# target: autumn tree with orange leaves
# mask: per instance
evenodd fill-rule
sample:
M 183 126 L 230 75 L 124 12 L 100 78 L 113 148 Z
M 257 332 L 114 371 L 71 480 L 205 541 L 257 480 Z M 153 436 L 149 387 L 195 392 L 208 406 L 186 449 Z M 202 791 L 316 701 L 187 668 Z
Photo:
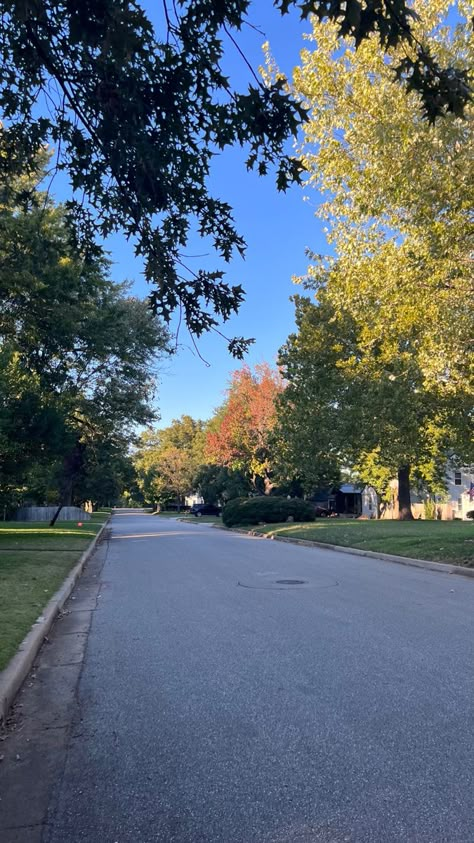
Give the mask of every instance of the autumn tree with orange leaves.
M 247 365 L 233 373 L 224 404 L 217 412 L 208 429 L 206 447 L 207 458 L 213 463 L 243 472 L 247 475 L 255 491 L 263 491 L 268 495 L 274 486 L 270 444 L 271 436 L 276 420 L 276 399 L 283 389 L 282 377 L 277 369 L 273 369 L 270 365 L 264 363 L 256 366 L 253 372 Z

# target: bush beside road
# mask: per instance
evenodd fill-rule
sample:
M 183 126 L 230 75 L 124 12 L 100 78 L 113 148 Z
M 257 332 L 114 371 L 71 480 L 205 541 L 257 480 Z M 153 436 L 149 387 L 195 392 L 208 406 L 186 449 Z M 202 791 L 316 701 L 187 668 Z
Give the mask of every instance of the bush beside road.
M 258 524 L 267 522 L 276 523 L 290 519 L 296 522 L 314 521 L 315 515 L 315 508 L 311 503 L 302 499 L 260 495 L 249 498 L 236 498 L 228 502 L 224 508 L 222 514 L 223 523 L 229 528 L 243 523 Z

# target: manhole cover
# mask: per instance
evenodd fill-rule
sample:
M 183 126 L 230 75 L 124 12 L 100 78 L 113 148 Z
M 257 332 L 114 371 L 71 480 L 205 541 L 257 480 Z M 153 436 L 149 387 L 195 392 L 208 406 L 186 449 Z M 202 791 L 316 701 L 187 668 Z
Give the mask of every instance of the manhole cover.
M 279 573 L 272 571 L 267 572 L 258 573 L 246 581 L 238 581 L 237 585 L 243 588 L 260 590 L 287 591 L 292 589 L 297 591 L 309 588 L 318 589 L 324 589 L 333 587 L 339 584 L 337 580 L 317 573 L 312 573 L 311 580 L 307 580 L 300 578 L 284 578 L 274 579 Z
M 277 584 L 286 585 L 301 585 L 305 584 L 306 581 L 297 579 L 280 579 L 275 581 Z

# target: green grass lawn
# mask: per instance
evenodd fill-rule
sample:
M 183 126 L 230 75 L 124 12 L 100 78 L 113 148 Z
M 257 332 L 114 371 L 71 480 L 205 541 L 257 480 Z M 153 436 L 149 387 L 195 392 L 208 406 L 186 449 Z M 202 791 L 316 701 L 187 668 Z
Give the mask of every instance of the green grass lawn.
M 104 523 L 111 514 L 112 514 L 113 510 L 112 508 L 104 508 L 95 512 L 91 513 L 91 521 L 97 523 Z
M 52 528 L 45 522 L 0 522 L 0 670 L 5 667 L 32 625 L 107 518 L 108 512 L 93 513 L 92 520 L 83 522 L 83 527 L 78 527 L 76 522 L 59 522 Z
M 361 521 L 346 519 L 319 519 L 311 523 L 293 524 L 283 523 L 249 528 L 265 533 L 315 541 L 416 558 L 474 567 L 474 523 L 457 521 L 424 521 L 418 520 L 411 522 L 385 521 Z

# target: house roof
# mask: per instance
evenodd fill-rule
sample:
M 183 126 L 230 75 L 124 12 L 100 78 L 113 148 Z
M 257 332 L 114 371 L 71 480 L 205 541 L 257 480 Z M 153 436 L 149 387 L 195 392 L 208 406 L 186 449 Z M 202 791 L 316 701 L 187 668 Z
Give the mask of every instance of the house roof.
M 334 498 L 337 493 L 348 494 L 360 494 L 364 488 L 364 484 L 357 484 L 345 483 L 337 487 L 329 487 L 316 490 L 310 499 L 313 503 L 323 502 L 327 502 L 329 499 Z
M 348 494 L 361 493 L 363 488 L 362 486 L 356 484 L 346 483 L 339 486 L 339 491 L 344 494 Z

